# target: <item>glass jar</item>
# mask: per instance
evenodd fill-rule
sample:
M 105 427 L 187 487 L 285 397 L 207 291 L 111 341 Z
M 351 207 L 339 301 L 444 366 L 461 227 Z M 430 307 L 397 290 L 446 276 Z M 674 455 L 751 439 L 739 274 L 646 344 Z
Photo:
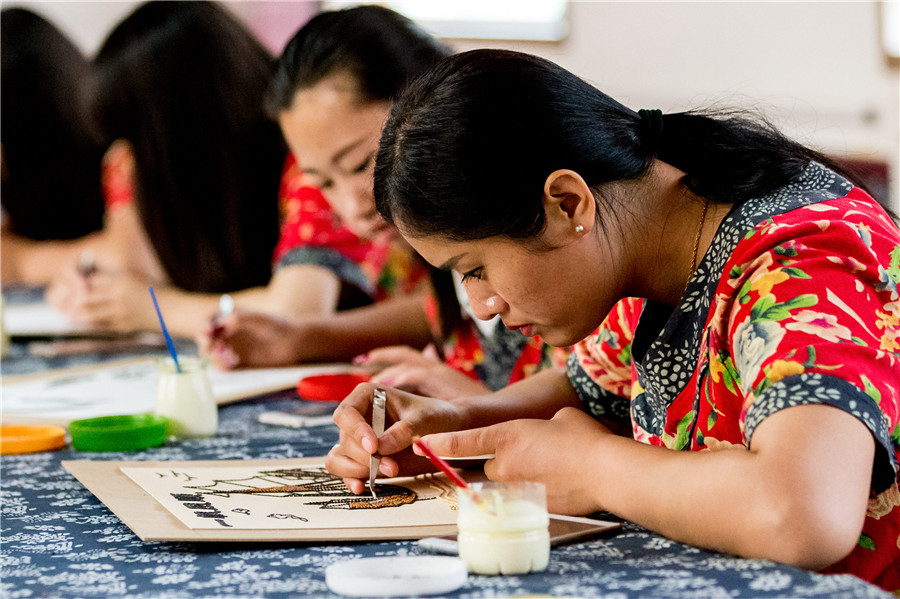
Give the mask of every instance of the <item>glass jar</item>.
M 170 422 L 168 434 L 181 439 L 213 436 L 217 432 L 218 420 L 218 411 L 207 370 L 207 359 L 181 356 L 179 362 L 181 372 L 179 372 L 172 358 L 160 358 L 156 364 L 160 374 L 157 393 L 156 413 L 168 418 Z
M 546 490 L 544 484 L 531 482 L 486 482 L 469 484 L 469 493 L 461 489 L 458 494 L 458 542 L 459 556 L 467 565 L 469 571 L 476 574 L 520 574 L 543 571 L 548 566 L 550 549 L 549 520 L 546 507 Z
M 3 306 L 4 302 L 2 293 L 0 293 L 0 357 L 6 357 L 8 353 L 10 341 L 9 336 L 6 331 L 4 318 L 5 318 Z

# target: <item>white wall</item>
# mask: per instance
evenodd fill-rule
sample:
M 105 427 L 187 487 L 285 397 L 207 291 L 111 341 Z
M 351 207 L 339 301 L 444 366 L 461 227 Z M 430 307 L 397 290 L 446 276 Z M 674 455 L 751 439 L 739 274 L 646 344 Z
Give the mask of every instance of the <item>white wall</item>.
M 592 2 L 575 0 L 570 5 L 571 33 L 559 44 L 458 41 L 453 46 L 460 50 L 487 46 L 504 47 L 541 54 L 575 72 L 630 107 L 676 111 L 712 105 L 747 106 L 763 110 L 791 136 L 835 155 L 888 161 L 890 165 L 892 207 L 900 212 L 900 69 L 888 66 L 879 46 L 880 9 L 876 1 L 813 2 L 756 2 L 734 1 L 704 2 Z
M 111 29 L 135 8 L 142 4 L 144 0 L 109 0 L 101 1 L 79 0 L 0 0 L 1 7 L 23 6 L 40 13 L 65 32 L 82 51 L 89 55 L 95 53 Z M 318 2 L 311 1 L 263 0 L 228 0 L 222 3 L 248 24 L 266 46 L 276 53 L 280 52 L 284 44 L 303 23 L 318 10 Z
M 711 105 L 750 106 L 762 109 L 795 138 L 833 154 L 889 161 L 891 168 L 891 203 L 900 212 L 900 70 L 888 66 L 879 48 L 880 4 L 873 0 L 834 2 L 767 2 L 721 1 L 717 2 L 643 1 L 596 2 L 573 0 L 570 7 L 571 33 L 560 43 L 497 42 L 458 40 L 450 42 L 459 50 L 485 46 L 507 47 L 543 55 L 570 69 L 633 108 L 660 108 L 668 112 Z M 42 13 L 66 31 L 87 53 L 95 51 L 110 28 L 139 3 L 131 0 L 100 2 L 26 0 L 1 3 L 5 6 L 26 5 Z M 280 1 L 232 1 L 225 4 L 253 28 L 276 53 L 296 28 L 315 11 L 316 3 Z

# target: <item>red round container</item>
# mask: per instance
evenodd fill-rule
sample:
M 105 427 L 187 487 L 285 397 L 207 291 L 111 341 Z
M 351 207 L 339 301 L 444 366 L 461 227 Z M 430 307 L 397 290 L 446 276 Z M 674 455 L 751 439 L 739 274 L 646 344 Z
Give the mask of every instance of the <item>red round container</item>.
M 298 382 L 297 391 L 301 398 L 314 401 L 333 401 L 338 402 L 344 399 L 358 384 L 370 381 L 370 375 L 361 373 L 336 373 L 311 376 L 303 378 Z

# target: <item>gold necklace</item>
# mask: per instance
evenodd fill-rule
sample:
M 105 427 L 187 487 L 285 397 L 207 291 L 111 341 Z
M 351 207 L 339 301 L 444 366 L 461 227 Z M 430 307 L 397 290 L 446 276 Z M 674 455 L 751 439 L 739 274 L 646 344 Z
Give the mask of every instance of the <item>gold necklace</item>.
M 694 242 L 691 264 L 689 273 L 685 283 L 684 289 L 682 295 L 686 292 L 689 283 L 696 269 L 698 253 L 701 237 L 709 205 L 709 198 L 705 199 L 705 200 L 699 226 Z

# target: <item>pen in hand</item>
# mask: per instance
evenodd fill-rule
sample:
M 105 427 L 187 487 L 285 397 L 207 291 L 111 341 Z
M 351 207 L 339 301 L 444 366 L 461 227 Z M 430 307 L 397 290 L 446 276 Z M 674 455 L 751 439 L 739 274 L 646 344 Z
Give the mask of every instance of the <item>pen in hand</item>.
M 94 253 L 92 249 L 85 249 L 81 254 L 77 268 L 79 273 L 86 282 L 90 277 L 98 272 L 94 256 Z
M 225 328 L 223 322 L 234 310 L 234 302 L 232 296 L 225 294 L 220 297 L 218 312 L 211 318 L 210 338 L 215 339 L 220 337 L 225 333 Z

